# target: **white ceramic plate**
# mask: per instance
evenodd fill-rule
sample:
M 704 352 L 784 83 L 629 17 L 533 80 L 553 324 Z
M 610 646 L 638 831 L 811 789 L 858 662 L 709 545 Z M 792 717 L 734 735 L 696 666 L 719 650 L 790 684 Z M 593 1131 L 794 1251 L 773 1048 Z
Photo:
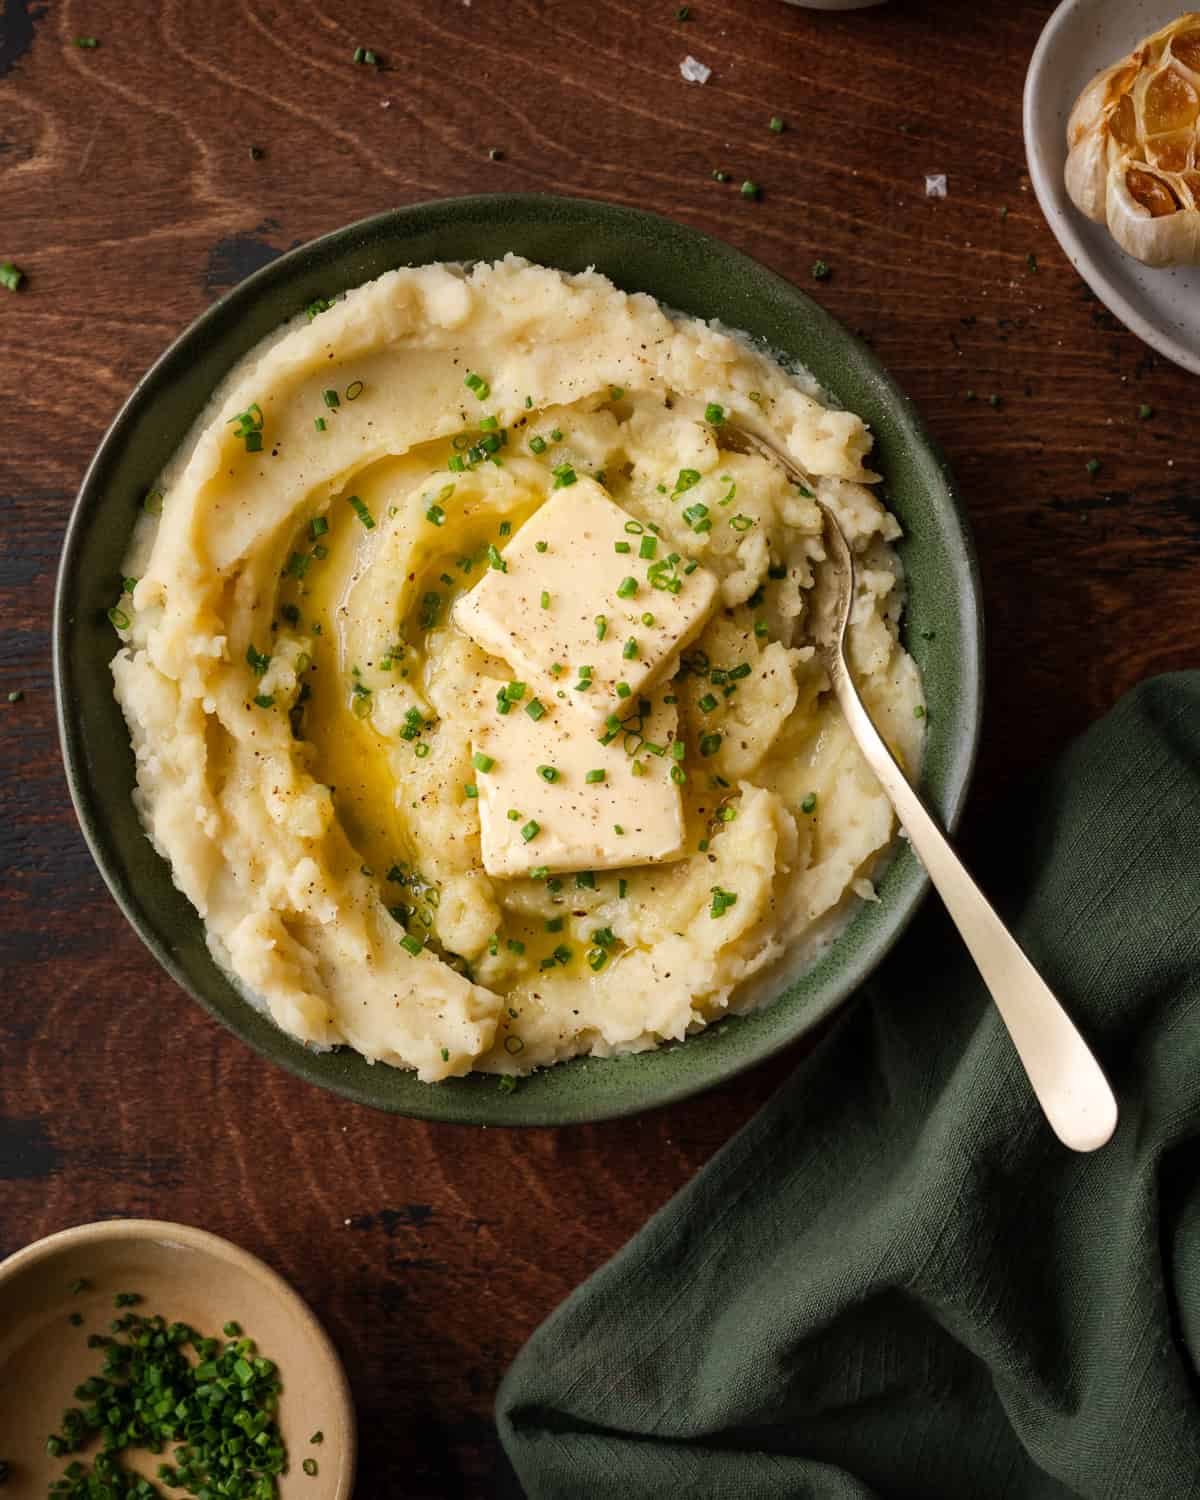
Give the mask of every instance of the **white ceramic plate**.
M 1147 268 L 1124 253 L 1103 226 L 1089 221 L 1069 200 L 1063 178 L 1067 121 L 1078 95 L 1095 74 L 1123 57 L 1145 37 L 1162 28 L 1188 9 L 1187 0 L 1063 0 L 1045 27 L 1029 65 L 1024 96 L 1024 133 L 1031 177 L 1042 210 L 1066 255 L 1095 293 L 1124 324 L 1155 349 L 1184 368 L 1200 375 L 1200 268 Z

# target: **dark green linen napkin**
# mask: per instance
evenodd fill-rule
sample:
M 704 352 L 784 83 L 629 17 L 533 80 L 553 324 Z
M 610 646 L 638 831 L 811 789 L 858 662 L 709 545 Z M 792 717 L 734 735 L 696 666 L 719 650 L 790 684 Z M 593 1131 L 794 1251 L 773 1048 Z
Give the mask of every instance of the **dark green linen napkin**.
M 1200 1496 L 1200 1034 L 1200 672 L 1145 683 L 1069 751 L 1043 781 L 1015 798 L 990 843 L 999 858 L 981 872 L 1027 948 L 1095 1046 L 1117 1090 L 1123 1116 L 1112 1143 L 1091 1157 L 1067 1152 L 1044 1125 L 1008 1038 L 957 937 L 933 901 L 872 984 L 781 1091 L 630 1244 L 550 1317 L 518 1356 L 497 1397 L 501 1441 L 531 1500 L 594 1496 L 958 1500 L 1005 1497 L 1177 1500 Z

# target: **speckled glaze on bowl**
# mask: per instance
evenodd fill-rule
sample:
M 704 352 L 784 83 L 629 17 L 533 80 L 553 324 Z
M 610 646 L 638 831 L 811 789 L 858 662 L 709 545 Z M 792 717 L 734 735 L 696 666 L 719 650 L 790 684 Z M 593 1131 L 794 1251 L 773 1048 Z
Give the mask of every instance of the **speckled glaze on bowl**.
M 348 1049 L 320 1054 L 304 1048 L 251 1007 L 216 966 L 205 944 L 202 924 L 144 834 L 132 804 L 133 757 L 108 670 L 116 640 L 105 616 L 139 501 L 223 375 L 256 342 L 312 299 L 350 288 L 399 265 L 489 259 L 511 252 L 572 272 L 594 266 L 626 290 L 647 292 L 673 308 L 740 328 L 809 368 L 837 401 L 865 417 L 877 439 L 873 463 L 884 476 L 884 494 L 906 532 L 900 550 L 910 583 L 905 638 L 924 675 L 930 710 L 923 792 L 944 823 L 954 826 L 964 801 L 980 729 L 982 623 L 974 551 L 945 466 L 909 402 L 862 344 L 794 286 L 714 238 L 655 215 L 595 201 L 535 195 L 494 195 L 421 203 L 354 224 L 290 252 L 246 280 L 194 322 L 140 381 L 113 423 L 86 474 L 67 529 L 55 601 L 54 674 L 62 749 L 71 792 L 85 837 L 111 892 L 147 946 L 176 981 L 256 1051 L 314 1083 L 375 1107 L 430 1119 L 487 1125 L 561 1124 L 598 1120 L 657 1107 L 717 1084 L 791 1043 L 843 1002 L 875 967 L 913 914 L 927 886 L 922 869 L 904 844 L 879 883 L 880 902 L 864 906 L 813 966 L 785 987 L 773 1004 L 744 1017 L 729 1017 L 683 1044 L 614 1059 L 577 1059 L 525 1079 L 509 1094 L 483 1075 L 426 1086 L 409 1073 L 369 1063 Z

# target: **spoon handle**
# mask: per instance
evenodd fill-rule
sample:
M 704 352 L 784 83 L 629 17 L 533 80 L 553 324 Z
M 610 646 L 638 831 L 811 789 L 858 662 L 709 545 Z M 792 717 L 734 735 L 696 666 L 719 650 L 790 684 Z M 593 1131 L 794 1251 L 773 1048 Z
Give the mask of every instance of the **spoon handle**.
M 890 799 L 916 851 L 973 958 L 1009 1032 L 1048 1123 L 1065 1146 L 1078 1151 L 1093 1151 L 1107 1142 L 1117 1123 L 1117 1104 L 1108 1081 L 1080 1033 L 970 875 L 884 743 L 866 709 L 840 652 L 830 665 L 835 693 L 848 725 L 863 754 Z

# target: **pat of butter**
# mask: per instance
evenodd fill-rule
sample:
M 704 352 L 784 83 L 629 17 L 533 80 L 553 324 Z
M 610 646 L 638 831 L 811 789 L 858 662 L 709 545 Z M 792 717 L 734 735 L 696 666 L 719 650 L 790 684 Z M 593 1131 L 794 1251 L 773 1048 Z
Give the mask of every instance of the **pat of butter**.
M 484 649 L 506 661 L 517 676 L 548 701 L 561 689 L 568 703 L 590 722 L 602 722 L 617 703 L 617 684 L 626 683 L 634 696 L 647 691 L 703 627 L 717 602 L 717 581 L 713 574 L 681 557 L 669 564 L 670 544 L 644 530 L 592 480 L 582 478 L 556 493 L 525 523 L 503 552 L 504 571 L 493 568 L 454 608 L 454 623 Z M 654 587 L 654 577 L 671 587 Z
M 528 711 L 531 702 L 543 705 L 528 692 L 503 715 L 497 711 L 496 694 L 503 685 L 495 682 L 475 688 L 473 747 L 484 867 L 490 876 L 524 877 L 540 867 L 552 872 L 611 869 L 665 860 L 682 853 L 685 829 L 679 788 L 671 777 L 677 722 L 676 706 L 662 702 L 667 686 L 645 699 L 630 698 L 619 710 L 625 728 L 613 735 L 610 726 L 593 724 L 552 698 L 536 720 Z

